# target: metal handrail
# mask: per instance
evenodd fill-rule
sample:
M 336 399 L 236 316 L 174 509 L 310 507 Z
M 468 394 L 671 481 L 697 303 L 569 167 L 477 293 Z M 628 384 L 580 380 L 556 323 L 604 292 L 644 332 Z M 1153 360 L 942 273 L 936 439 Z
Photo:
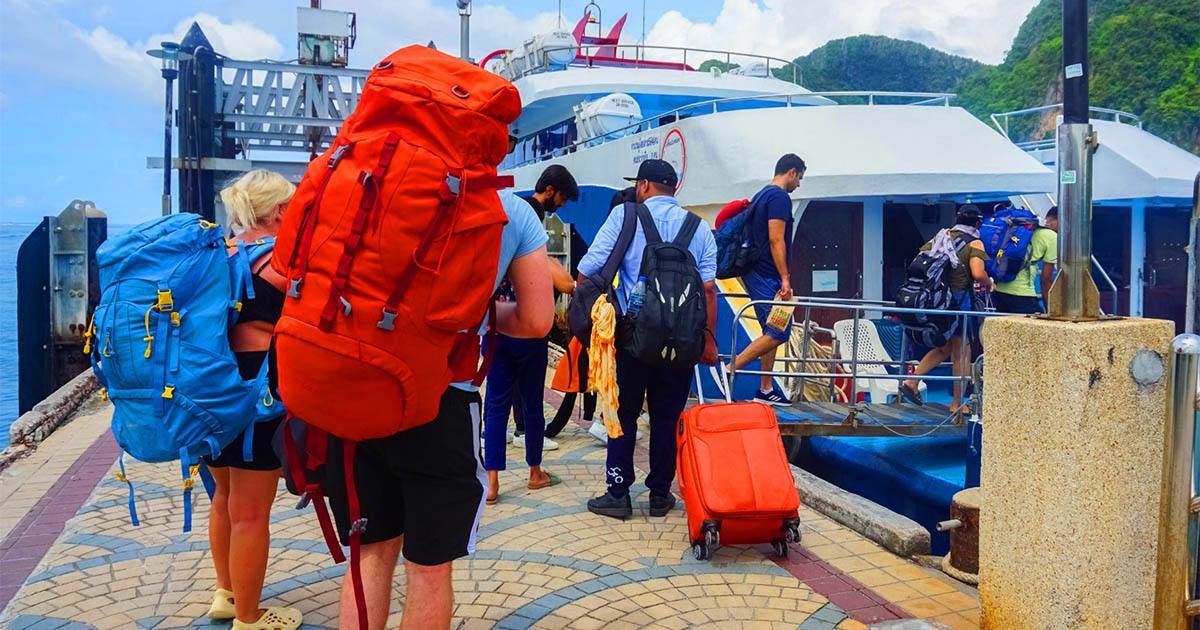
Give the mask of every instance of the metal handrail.
M 840 302 L 824 299 L 815 300 L 806 296 L 798 300 L 789 301 L 775 300 L 751 300 L 737 309 L 733 317 L 730 357 L 737 357 L 738 325 L 748 310 L 756 306 L 781 306 L 806 309 L 804 326 L 808 327 L 812 308 L 830 309 L 835 308 L 852 311 L 854 324 L 851 342 L 850 374 L 805 372 L 750 370 L 737 370 L 731 361 L 728 372 L 729 386 L 725 388 L 727 399 L 731 399 L 733 383 L 738 373 L 752 375 L 800 378 L 827 379 L 832 383 L 838 378 L 849 378 L 851 382 L 850 402 L 856 401 L 858 394 L 858 365 L 897 365 L 901 367 L 901 374 L 871 374 L 862 378 L 894 380 L 943 381 L 960 381 L 964 386 L 973 379 L 970 373 L 957 376 L 914 375 L 906 374 L 906 360 L 903 347 L 906 336 L 902 337 L 901 361 L 890 362 L 858 360 L 859 323 L 866 312 L 876 312 L 926 314 L 957 317 L 964 335 L 968 333 L 968 317 L 991 317 L 1007 315 L 997 312 L 906 308 L 876 303 L 865 304 L 860 301 L 847 300 Z M 836 364 L 845 365 L 847 360 L 824 360 L 812 359 L 813 363 Z M 964 343 L 961 350 L 964 354 L 970 352 L 970 344 Z M 960 420 L 963 414 L 961 407 L 956 412 Z
M 767 62 L 767 78 L 772 78 L 771 63 L 777 63 L 781 68 L 790 65 L 793 70 L 792 82 L 799 84 L 802 79 L 798 65 L 792 61 L 760 54 L 735 52 L 723 50 L 670 46 L 663 46 L 639 44 L 581 44 L 583 45 L 548 47 L 541 50 L 541 58 L 538 64 L 525 69 L 511 78 L 512 81 L 547 70 L 552 66 L 548 61 L 550 53 L 567 50 L 578 50 L 582 56 L 586 50 L 612 49 L 616 51 L 634 50 L 634 57 L 614 56 L 615 59 L 632 63 L 636 69 L 641 69 L 644 63 L 647 68 L 663 61 L 647 59 L 645 52 L 682 52 L 682 59 L 679 63 L 687 67 L 687 54 L 700 55 L 724 55 L 726 65 L 733 65 L 733 58 L 759 60 Z M 585 58 L 586 63 L 573 62 L 568 66 L 579 68 L 595 67 L 587 57 L 593 57 L 595 53 L 588 53 Z M 705 58 L 701 62 L 711 60 L 720 62 L 720 59 Z
M 1026 115 L 1039 112 L 1060 109 L 1062 108 L 1062 103 L 1057 103 L 1019 110 L 991 114 L 990 118 L 996 127 L 1006 138 L 1010 138 L 1008 131 L 1008 119 L 1012 117 Z M 1123 118 L 1130 118 L 1140 130 L 1143 125 L 1140 116 L 1126 111 L 1094 106 L 1090 106 L 1088 111 L 1114 116 L 1114 121 L 1120 123 Z M 1005 118 L 1005 123 L 1002 127 L 997 118 Z
M 681 114 L 688 110 L 703 108 L 712 110 L 711 114 L 719 113 L 719 105 L 728 103 L 750 101 L 767 101 L 780 100 L 779 107 L 793 107 L 793 99 L 813 97 L 829 98 L 834 97 L 851 97 L 866 98 L 869 106 L 924 106 L 939 103 L 948 108 L 950 100 L 956 98 L 957 94 L 949 93 L 870 91 L 831 91 L 819 92 L 803 91 L 766 94 L 715 99 L 689 104 L 652 116 L 646 117 L 610 132 L 604 136 L 577 140 L 568 145 L 542 155 L 536 156 L 514 164 L 515 168 L 568 154 L 584 146 L 595 146 L 626 137 L 625 132 L 646 125 L 646 130 L 659 127 L 658 122 L 665 118 L 673 116 L 675 124 L 681 120 Z M 875 99 L 882 98 L 918 98 L 923 100 L 911 103 L 877 103 Z
M 1118 315 L 1119 306 L 1118 291 L 1117 286 L 1094 255 L 1090 258 L 1095 268 L 1099 271 L 1102 278 L 1111 289 L 1113 295 L 1112 302 L 1112 311 L 1108 314 L 1113 315 Z

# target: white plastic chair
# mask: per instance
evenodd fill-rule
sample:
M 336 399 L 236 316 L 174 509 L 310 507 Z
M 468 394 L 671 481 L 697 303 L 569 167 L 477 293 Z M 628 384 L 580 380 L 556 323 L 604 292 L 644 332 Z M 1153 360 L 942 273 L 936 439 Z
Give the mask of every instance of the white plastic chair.
M 860 363 L 857 367 L 856 383 L 858 390 L 869 394 L 872 403 L 887 403 L 890 397 L 898 395 L 900 380 L 892 378 L 873 378 L 861 376 L 872 374 L 889 374 L 884 365 L 865 365 Z M 894 361 L 884 347 L 874 323 L 865 319 L 860 319 L 858 323 L 857 353 L 859 361 Z M 836 322 L 833 327 L 838 339 L 840 359 L 850 361 L 853 355 L 854 319 L 847 319 Z M 926 396 L 927 388 L 923 381 L 918 386 L 922 397 Z M 849 371 L 849 364 L 843 366 Z

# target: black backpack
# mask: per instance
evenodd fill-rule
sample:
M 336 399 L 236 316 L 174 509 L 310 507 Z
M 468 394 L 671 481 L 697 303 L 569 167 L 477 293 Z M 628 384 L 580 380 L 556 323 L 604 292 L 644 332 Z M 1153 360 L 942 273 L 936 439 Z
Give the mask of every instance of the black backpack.
M 762 247 L 754 240 L 753 227 L 753 218 L 758 199 L 758 194 L 745 210 L 723 222 L 714 235 L 717 246 L 717 278 L 722 279 L 741 277 L 754 268 L 762 253 Z
M 948 283 L 948 275 L 951 269 L 948 256 L 934 254 L 930 251 L 922 251 L 909 265 L 906 271 L 906 279 L 896 296 L 897 307 L 932 310 L 951 310 L 953 295 Z M 934 348 L 944 346 L 957 331 L 959 320 L 957 316 L 926 313 L 912 313 L 900 312 L 899 318 L 914 340 L 923 346 Z M 961 251 L 970 242 L 962 236 L 954 241 L 956 251 Z
M 707 312 L 705 290 L 696 261 L 688 248 L 701 222 L 699 217 L 690 212 L 674 241 L 666 242 L 662 240 L 647 208 L 638 205 L 637 214 L 648 242 L 643 252 L 639 278 L 645 278 L 644 303 L 640 311 L 626 313 L 621 321 L 617 341 L 620 347 L 634 357 L 648 364 L 668 368 L 693 368 L 702 356 L 706 341 Z
M 624 218 L 621 231 L 615 244 L 599 274 L 585 277 L 584 281 L 577 286 L 568 307 L 567 313 L 568 327 L 571 333 L 585 348 L 590 346 L 592 324 L 591 311 L 599 295 L 607 295 L 609 303 L 618 309 L 618 304 L 613 295 L 613 282 L 626 253 L 635 235 L 637 208 L 646 209 L 643 205 L 627 201 L 624 205 Z

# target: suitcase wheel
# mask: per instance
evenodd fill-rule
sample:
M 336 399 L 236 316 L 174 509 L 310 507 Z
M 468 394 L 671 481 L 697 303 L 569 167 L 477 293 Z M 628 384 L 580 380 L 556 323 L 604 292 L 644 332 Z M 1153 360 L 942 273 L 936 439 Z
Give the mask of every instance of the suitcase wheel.
M 708 521 L 704 530 L 704 538 L 693 541 L 692 547 L 693 554 L 696 559 L 701 561 L 709 559 L 719 544 L 719 531 L 714 527 L 708 527 Z
M 784 522 L 785 536 L 785 541 L 788 543 L 801 543 L 801 537 L 799 519 L 789 519 Z
M 776 539 L 771 542 L 774 552 L 781 558 L 786 558 L 788 555 L 789 548 L 787 540 L 783 539 Z

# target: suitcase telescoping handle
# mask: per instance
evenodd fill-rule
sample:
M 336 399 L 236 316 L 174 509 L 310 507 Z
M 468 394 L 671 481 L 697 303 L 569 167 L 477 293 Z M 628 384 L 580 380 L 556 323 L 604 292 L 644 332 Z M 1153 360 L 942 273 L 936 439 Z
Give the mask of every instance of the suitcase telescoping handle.
M 702 378 L 698 363 L 694 367 L 694 375 L 697 395 L 699 404 L 706 404 L 702 388 Z

